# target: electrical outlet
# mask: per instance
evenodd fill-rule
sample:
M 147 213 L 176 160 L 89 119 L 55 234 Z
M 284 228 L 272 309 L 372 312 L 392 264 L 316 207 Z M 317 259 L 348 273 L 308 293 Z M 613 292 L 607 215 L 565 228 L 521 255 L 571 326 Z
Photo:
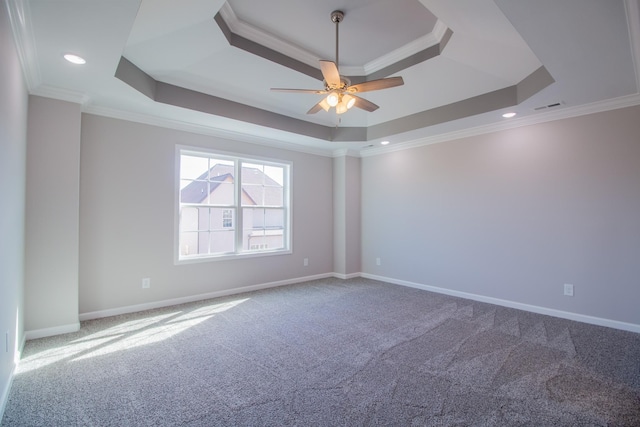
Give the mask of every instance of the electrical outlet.
M 572 284 L 564 284 L 564 295 L 567 296 L 574 296 L 574 285 Z
M 143 289 L 147 289 L 150 288 L 150 278 L 143 278 L 142 281 L 142 287 Z
M 303 260 L 303 264 L 304 266 L 308 266 L 309 264 L 309 260 L 308 258 L 304 258 Z
M 381 265 L 381 258 L 377 257 L 379 258 L 376 258 L 376 265 L 379 266 Z

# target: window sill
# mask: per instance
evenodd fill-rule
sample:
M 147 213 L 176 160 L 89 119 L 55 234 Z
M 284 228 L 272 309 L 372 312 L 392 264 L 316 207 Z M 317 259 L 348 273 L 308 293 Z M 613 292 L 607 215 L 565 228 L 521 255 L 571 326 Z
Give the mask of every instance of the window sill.
M 286 249 L 288 250 L 280 250 L 257 252 L 248 252 L 229 254 L 196 256 L 183 258 L 177 258 L 174 262 L 175 265 L 182 265 L 207 262 L 211 262 L 235 260 L 282 255 L 288 255 L 292 254 L 292 250 Z

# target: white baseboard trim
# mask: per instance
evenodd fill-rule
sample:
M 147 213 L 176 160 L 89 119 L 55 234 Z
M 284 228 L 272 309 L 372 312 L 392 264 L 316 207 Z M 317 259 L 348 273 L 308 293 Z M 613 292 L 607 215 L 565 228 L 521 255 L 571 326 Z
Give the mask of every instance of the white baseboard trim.
M 82 313 L 79 316 L 80 321 L 83 321 L 137 312 L 187 303 L 220 297 L 228 296 L 248 292 L 292 284 L 332 277 L 335 277 L 335 273 L 321 274 L 290 279 L 224 290 L 201 294 L 158 301 L 115 308 Z
M 9 375 L 8 381 L 0 391 L 0 424 L 2 421 L 8 400 L 14 376 L 18 366 L 26 341 L 25 333 L 23 336 L 19 344 L 19 346 L 16 350 L 16 354 L 14 354 L 14 359 L 13 366 Z
M 14 363 L 14 365 L 9 375 L 8 381 L 0 391 L 0 424 L 3 418 L 12 384 L 17 364 Z
M 333 277 L 345 280 L 354 278 L 363 277 L 362 275 L 363 274 L 359 272 L 357 273 L 344 274 L 340 273 L 333 273 Z
M 68 333 L 77 332 L 80 328 L 80 323 L 78 322 L 76 323 L 68 324 L 54 327 L 35 330 L 25 332 L 25 339 L 30 340 L 52 336 L 57 335 Z
M 570 312 L 506 300 L 438 287 L 386 277 L 365 273 L 361 273 L 361 277 L 424 290 L 428 291 L 497 305 L 566 319 L 601 326 L 638 333 L 640 333 L 640 325 Z

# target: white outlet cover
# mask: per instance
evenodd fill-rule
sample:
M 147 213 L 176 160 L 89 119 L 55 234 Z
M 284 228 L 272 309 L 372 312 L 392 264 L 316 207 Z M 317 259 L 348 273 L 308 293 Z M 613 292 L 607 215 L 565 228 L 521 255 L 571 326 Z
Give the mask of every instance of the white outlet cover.
M 574 286 L 571 284 L 564 284 L 564 295 L 567 296 L 574 296 Z

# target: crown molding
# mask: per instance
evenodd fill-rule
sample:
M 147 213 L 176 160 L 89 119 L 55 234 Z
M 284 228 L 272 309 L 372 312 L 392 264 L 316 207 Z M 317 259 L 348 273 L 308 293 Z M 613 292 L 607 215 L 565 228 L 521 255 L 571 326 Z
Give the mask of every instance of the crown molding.
M 570 107 L 554 111 L 541 113 L 519 119 L 504 121 L 487 125 L 450 132 L 378 148 L 371 148 L 360 153 L 360 157 L 369 157 L 433 144 L 440 143 L 511 129 L 581 116 L 591 114 L 640 105 L 640 93 L 634 94 L 574 107 Z
M 7 0 L 6 3 L 12 30 L 17 52 L 22 68 L 29 93 L 35 88 L 39 86 L 42 81 L 37 58 L 37 53 L 34 33 L 33 29 L 30 9 L 28 1 L 18 0 Z
M 256 136 L 244 133 L 227 130 L 205 125 L 196 124 L 179 120 L 161 117 L 153 115 L 128 111 L 120 109 L 91 105 L 86 105 L 83 109 L 84 113 L 90 114 L 127 121 L 165 128 L 204 135 L 222 138 L 234 141 L 298 152 L 326 157 L 332 157 L 332 152 L 329 148 L 325 149 L 320 149 L 299 144 L 267 138 L 263 136 Z
M 419 38 L 364 65 L 363 70 L 365 75 L 372 74 L 396 63 L 415 54 L 440 43 L 446 33 L 448 28 L 442 21 L 438 19 L 431 33 Z M 357 74 L 350 72 L 345 72 L 346 74 L 351 75 Z
M 84 93 L 60 88 L 48 85 L 40 85 L 29 93 L 33 95 L 65 101 L 79 104 L 83 106 L 88 104 L 90 100 L 90 97 Z
M 344 148 L 346 149 L 338 149 L 333 151 L 331 157 L 332 157 L 336 158 L 349 156 L 350 157 L 360 157 L 360 154 L 358 150 L 350 149 Z
M 364 158 L 440 143 L 511 129 L 601 112 L 640 105 L 640 93 L 579 106 L 541 113 L 532 116 L 446 133 L 382 147 L 369 147 L 365 150 L 345 149 L 327 150 L 310 147 L 299 144 L 261 137 L 177 120 L 123 110 L 84 104 L 83 112 L 90 114 L 182 131 L 218 137 L 236 141 L 281 149 L 326 157 L 341 157 L 348 156 Z
M 272 34 L 251 25 L 239 19 L 227 1 L 225 2 L 219 12 L 232 33 L 269 48 L 313 67 L 318 68 L 318 63 L 321 58 L 300 47 L 283 40 Z

